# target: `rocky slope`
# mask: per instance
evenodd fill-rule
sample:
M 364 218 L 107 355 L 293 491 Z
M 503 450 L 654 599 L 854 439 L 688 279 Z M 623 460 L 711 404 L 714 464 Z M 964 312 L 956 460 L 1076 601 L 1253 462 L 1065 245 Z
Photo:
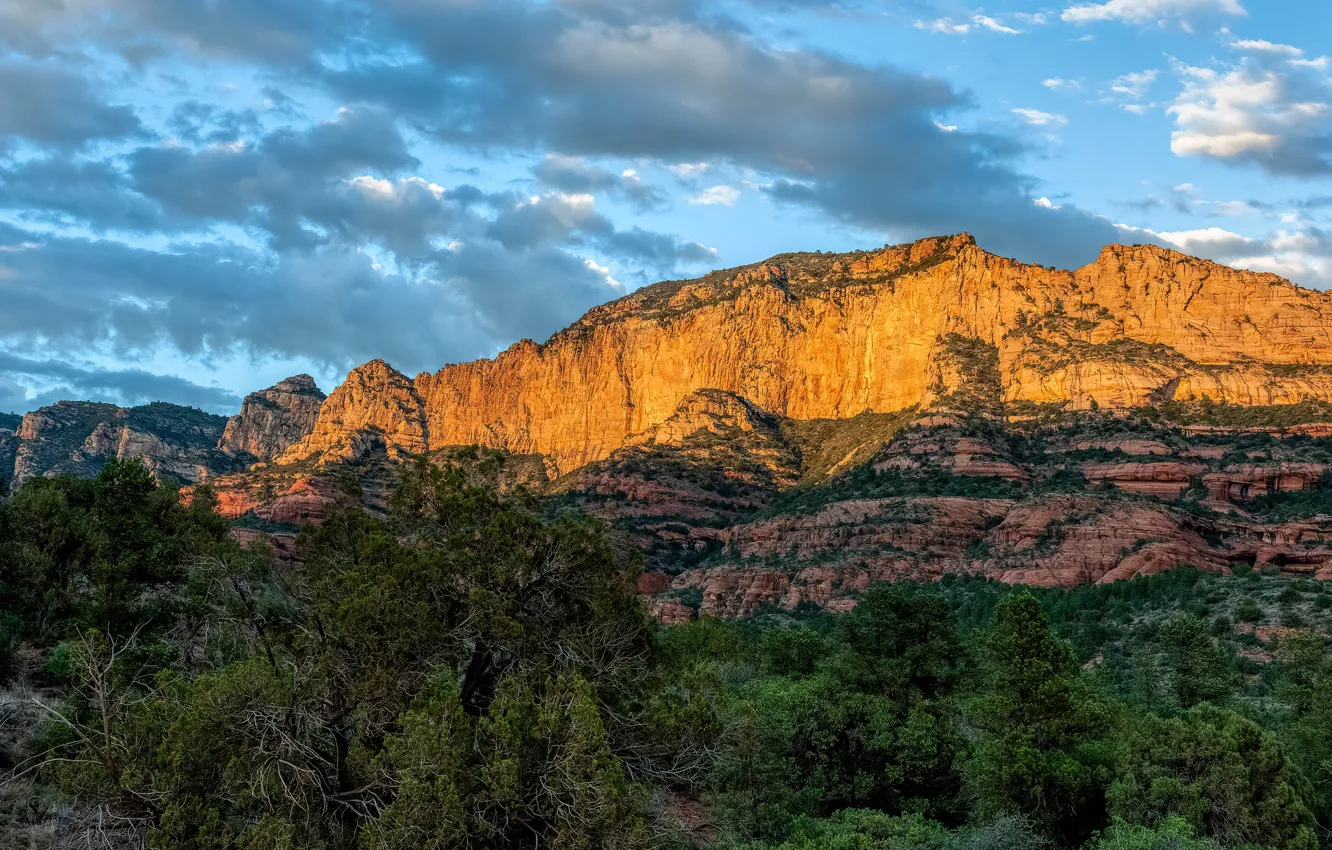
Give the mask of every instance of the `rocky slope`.
M 240 413 L 229 419 L 192 408 L 158 402 L 129 409 L 95 402 L 62 401 L 18 417 L 0 417 L 0 481 L 19 483 L 36 476 L 66 474 L 91 476 L 97 474 L 108 458 L 139 458 L 160 477 L 187 484 L 243 469 L 279 454 L 310 433 L 324 397 L 309 376 L 300 375 L 283 381 L 272 388 L 247 397 Z
M 549 496 L 552 511 L 574 507 L 604 517 L 647 554 L 643 589 L 659 616 L 746 615 L 763 605 L 848 605 L 871 579 L 976 571 L 1009 581 L 1066 584 L 1112 580 L 1186 564 L 1218 570 L 1249 564 L 1330 576 L 1319 497 L 1290 510 L 1268 503 L 1298 492 L 1323 493 L 1332 393 L 1332 300 L 1273 276 L 1239 271 L 1155 247 L 1108 246 L 1094 263 L 1072 272 L 1029 266 L 986 253 L 964 234 L 855 254 L 793 254 L 690 281 L 656 284 L 592 311 L 543 345 L 523 341 L 497 357 L 408 378 L 380 360 L 358 368 L 325 400 L 309 432 L 252 472 L 217 481 L 229 513 L 284 527 L 318 519 L 336 478 L 351 471 L 381 494 L 396 459 L 426 452 L 440 459 L 467 444 L 493 449 L 527 486 Z
M 140 457 L 157 474 L 173 480 L 195 481 L 209 474 L 236 468 L 215 449 L 227 420 L 192 408 L 156 403 L 128 409 L 100 403 L 63 401 L 26 414 L 11 437 L 0 436 L 0 478 L 19 483 L 31 477 L 58 474 L 95 475 L 108 458 Z M 12 444 L 12 455 L 5 452 L 4 443 Z
M 916 406 L 973 406 L 979 399 L 958 382 L 983 368 L 984 402 L 1009 406 L 1066 401 L 1074 407 L 1124 407 L 1199 396 L 1248 406 L 1332 397 L 1332 299 L 1271 275 L 1240 271 L 1152 246 L 1109 246 L 1094 263 L 1072 272 L 1027 265 L 986 253 L 966 234 L 854 254 L 794 254 L 689 281 L 657 284 L 594 310 L 543 345 L 524 340 L 494 359 L 451 366 L 409 380 L 378 360 L 358 370 L 327 400 L 311 435 L 282 456 L 287 462 L 319 455 L 342 458 L 381 438 L 392 451 L 415 452 L 451 445 L 476 444 L 548 457 L 561 474 L 608 457 L 632 436 L 667 420 L 686 396 L 706 388 L 732 393 L 770 414 L 795 420 L 844 419 L 865 412 L 889 414 Z
M 520 486 L 544 496 L 550 512 L 575 509 L 601 516 L 646 555 L 642 589 L 658 617 L 746 616 L 765 606 L 846 608 L 871 580 L 978 572 L 1004 581 L 1062 585 L 1111 581 L 1185 565 L 1211 570 L 1258 568 L 1332 579 L 1332 298 L 1269 275 L 1243 272 L 1154 247 L 1112 246 L 1076 272 L 1025 265 L 986 253 L 964 234 L 855 254 L 793 254 L 688 281 L 656 284 L 592 311 L 543 345 L 523 341 L 499 356 L 408 378 L 380 360 L 358 367 L 327 399 L 302 375 L 248 398 L 209 455 L 248 468 L 212 479 L 224 512 L 239 521 L 247 540 L 272 540 L 289 555 L 295 527 L 322 519 L 330 503 L 357 492 L 371 509 L 383 509 L 401 459 L 418 455 L 458 466 L 505 491 Z M 90 433 L 113 412 L 74 406 L 68 433 Z M 68 446 L 25 468 L 71 469 Z M 15 465 L 44 448 L 22 434 L 15 439 Z M 99 437 L 99 457 L 121 449 L 118 441 Z

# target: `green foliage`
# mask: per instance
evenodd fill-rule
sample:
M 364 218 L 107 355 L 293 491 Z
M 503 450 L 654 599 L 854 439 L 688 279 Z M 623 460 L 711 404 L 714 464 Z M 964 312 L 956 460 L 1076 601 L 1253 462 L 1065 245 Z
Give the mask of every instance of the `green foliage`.
M 1188 709 L 1204 701 L 1216 700 L 1229 694 L 1232 688 L 1232 677 L 1230 659 L 1218 646 L 1207 624 L 1200 618 L 1191 614 L 1182 614 L 1168 621 L 1161 630 L 1161 638 L 1171 692 L 1175 703 L 1182 708 Z
M 137 627 L 163 627 L 180 601 L 176 594 L 184 580 L 190 559 L 226 547 L 227 524 L 213 513 L 208 493 L 200 493 L 189 507 L 182 507 L 174 490 L 158 487 L 150 472 L 138 460 L 122 461 L 111 459 L 94 480 L 34 478 L 0 504 L 0 607 L 22 619 L 24 636 L 36 640 L 58 639 L 87 626 L 118 633 Z
M 1265 520 L 1275 522 L 1286 522 L 1295 519 L 1332 514 L 1332 475 L 1324 474 L 1314 486 L 1306 489 L 1266 493 L 1253 500 L 1247 507 L 1251 512 Z
M 21 619 L 11 612 L 0 612 L 0 684 L 8 683 L 17 673 L 16 656 L 23 637 L 24 625 Z
M 779 839 L 803 817 L 823 817 L 843 808 L 865 808 L 892 814 L 916 812 L 948 820 L 960 815 L 961 766 L 966 750 L 952 696 L 959 679 L 963 655 L 946 602 L 935 592 L 884 584 L 874 586 L 827 638 L 805 629 L 790 637 L 763 639 L 760 651 L 771 671 L 786 674 L 754 681 L 736 690 L 739 702 L 730 709 L 738 741 L 719 763 L 715 778 L 719 810 L 743 833 Z M 826 646 L 822 659 L 811 659 L 808 648 Z
M 23 486 L 0 505 L 0 667 L 38 689 L 46 724 L 0 739 L 0 765 L 17 769 L 68 812 L 99 812 L 152 850 L 514 850 L 713 846 L 727 850 L 1034 850 L 1054 846 L 1107 850 L 1209 850 L 1245 846 L 1312 849 L 1332 808 L 1332 667 L 1322 633 L 1324 584 L 1237 569 L 1234 576 L 1184 569 L 1112 584 L 1017 590 L 975 575 L 869 586 L 848 614 L 772 609 L 745 623 L 705 619 L 665 630 L 647 619 L 633 593 L 638 559 L 617 551 L 599 525 L 575 514 L 550 515 L 527 494 L 496 495 L 494 457 L 466 450 L 405 468 L 386 517 L 359 509 L 353 485 L 298 542 L 298 563 L 281 567 L 230 542 L 205 487 L 186 506 L 137 464 L 110 463 L 97 480 L 39 479 Z M 871 473 L 833 484 L 887 495 L 885 522 L 926 523 L 933 514 L 914 497 L 949 492 L 1021 493 L 1018 485 L 929 473 Z M 1315 625 L 1272 646 L 1232 625 L 1276 616 Z M 1089 429 L 1157 428 L 1095 414 L 1077 419 Z M 1040 450 L 1036 437 L 1008 443 L 1016 456 Z M 705 824 L 682 838 L 677 811 Z
M 1255 623 L 1262 619 L 1263 615 L 1263 608 L 1256 600 L 1251 597 L 1245 597 L 1236 604 L 1234 611 L 1235 617 L 1242 622 Z
M 1049 836 L 1065 843 L 1077 843 L 1103 822 L 1105 807 L 1100 795 L 1108 759 L 1100 740 L 1107 732 L 1105 710 L 1081 682 L 1071 649 L 1054 635 L 1036 597 L 1019 592 L 1000 601 L 984 646 L 990 680 L 968 708 L 974 724 L 985 733 L 969 769 L 983 814 L 1024 814 Z
M 183 508 L 138 468 L 113 466 L 87 488 L 89 539 L 114 541 L 115 558 L 90 556 L 89 620 L 107 627 L 86 630 L 51 657 L 53 678 L 68 678 L 69 706 L 51 717 L 43 744 L 54 757 L 47 774 L 69 795 L 99 805 L 139 830 L 152 850 L 391 848 L 420 845 L 425 834 L 440 847 L 634 848 L 644 842 L 644 790 L 628 777 L 666 775 L 683 782 L 701 771 L 693 748 L 715 734 L 707 689 L 667 688 L 653 629 L 632 592 L 635 570 L 615 558 L 599 526 L 572 517 L 544 523 L 521 502 L 503 502 L 490 490 L 470 485 L 462 471 L 422 465 L 409 469 L 393 499 L 390 521 L 374 518 L 350 502 L 331 506 L 325 523 L 300 537 L 301 564 L 291 572 L 198 531 L 224 530 L 203 507 Z M 83 492 L 75 481 L 34 490 L 38 494 Z M 156 594 L 146 606 L 144 586 Z
M 1110 828 L 1089 847 L 1093 850 L 1222 850 L 1221 845 L 1208 838 L 1198 838 L 1193 827 L 1186 819 L 1172 815 L 1154 827 L 1128 823 L 1116 817 Z
M 1109 792 L 1109 812 L 1131 823 L 1151 825 L 1166 822 L 1171 816 L 1182 818 L 1202 836 L 1213 838 L 1226 847 L 1248 845 L 1295 850 L 1313 850 L 1318 846 L 1313 815 L 1306 805 L 1306 782 L 1284 756 L 1274 737 L 1252 721 L 1226 709 L 1203 705 L 1177 718 L 1138 717 L 1130 730 L 1120 772 Z
M 1308 799 L 1326 830 L 1326 813 L 1332 811 L 1332 726 L 1332 661 L 1322 637 L 1306 633 L 1291 635 L 1283 640 L 1280 649 L 1280 659 L 1283 676 L 1278 692 L 1289 708 L 1290 716 L 1280 731 L 1280 738 L 1290 759 L 1308 781 Z

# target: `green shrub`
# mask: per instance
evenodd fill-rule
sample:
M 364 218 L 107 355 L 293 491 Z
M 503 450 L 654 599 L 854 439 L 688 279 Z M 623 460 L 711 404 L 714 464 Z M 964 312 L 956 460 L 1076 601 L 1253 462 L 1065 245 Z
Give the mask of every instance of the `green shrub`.
M 1263 616 L 1263 610 L 1260 604 L 1251 597 L 1246 597 L 1237 603 L 1234 609 L 1234 615 L 1240 622 L 1254 623 L 1258 622 Z

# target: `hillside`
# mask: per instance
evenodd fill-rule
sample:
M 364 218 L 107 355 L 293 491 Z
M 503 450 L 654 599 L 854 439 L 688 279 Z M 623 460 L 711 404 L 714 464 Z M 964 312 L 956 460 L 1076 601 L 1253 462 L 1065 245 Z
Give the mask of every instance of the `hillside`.
M 520 486 L 540 497 L 550 515 L 572 510 L 602 517 L 646 557 L 640 588 L 661 620 L 750 616 L 765 608 L 849 607 L 871 581 L 979 573 L 1005 582 L 1067 587 L 1190 566 L 1217 572 L 1250 565 L 1308 577 L 1332 576 L 1332 478 L 1332 342 L 1328 295 L 1153 247 L 1109 246 L 1096 262 L 1073 273 L 1028 266 L 988 254 L 965 235 L 852 254 L 791 254 L 691 281 L 658 283 L 592 311 L 543 345 L 523 342 L 496 358 L 408 378 L 380 360 L 358 367 L 328 398 L 304 375 L 251 395 L 231 420 L 161 404 L 132 409 L 68 401 L 27 415 L 13 436 L 0 435 L 0 460 L 18 481 L 36 474 L 94 474 L 107 457 L 143 456 L 154 470 L 185 483 L 208 480 L 244 540 L 269 539 L 287 557 L 300 525 L 319 522 L 353 480 L 364 505 L 383 513 L 404 459 L 423 454 L 506 490 Z
M 1057 273 L 990 258 L 963 237 L 856 255 L 793 255 L 693 282 L 661 284 L 599 309 L 550 341 L 411 380 L 379 360 L 357 369 L 327 399 L 306 375 L 251 395 L 231 420 L 161 403 L 133 409 L 68 401 L 30 414 L 0 441 L 18 471 L 57 477 L 14 487 L 0 507 L 0 697 L 10 729 L 0 742 L 0 844 L 67 847 L 92 834 L 106 847 L 235 848 L 577 847 L 744 850 L 1059 850 L 1315 850 L 1329 841 L 1332 674 L 1332 406 L 1323 389 L 1324 295 L 1150 249 L 1106 249 L 1126 267 L 1120 303 L 1100 270 Z M 1018 303 L 1049 306 L 1035 318 L 1011 303 L 1019 276 L 1043 281 Z M 207 483 L 177 492 L 170 479 Z

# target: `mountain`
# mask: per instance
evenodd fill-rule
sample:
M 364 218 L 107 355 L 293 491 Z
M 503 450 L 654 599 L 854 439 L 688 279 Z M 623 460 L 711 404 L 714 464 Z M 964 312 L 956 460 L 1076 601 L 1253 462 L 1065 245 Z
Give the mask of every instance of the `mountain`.
M 1010 582 L 1063 586 L 1107 582 L 1188 565 L 1219 572 L 1245 567 L 1332 579 L 1332 298 L 1270 275 L 1240 271 L 1152 246 L 1109 246 L 1094 263 L 1072 272 L 1027 265 L 986 253 L 966 234 L 852 254 L 789 254 L 693 280 L 657 284 L 595 309 L 541 346 L 524 340 L 496 357 L 408 377 L 378 359 L 357 368 L 326 398 L 305 375 L 247 397 L 239 414 L 224 423 L 212 416 L 190 442 L 140 425 L 136 411 L 66 403 L 31 414 L 1 445 L 26 472 L 93 471 L 98 458 L 150 446 L 146 436 L 91 439 L 95 433 L 158 435 L 148 461 L 186 481 L 208 479 L 243 539 L 268 541 L 287 559 L 299 525 L 321 521 L 329 504 L 356 491 L 370 510 L 384 511 L 401 461 L 420 454 L 505 490 L 526 488 L 552 512 L 579 510 L 603 517 L 622 542 L 645 553 L 640 590 L 661 620 L 748 616 L 768 606 L 848 608 L 872 580 L 977 573 Z
M 298 375 L 246 398 L 239 414 L 229 419 L 187 407 L 159 402 L 131 408 L 92 402 L 62 401 L 21 416 L 0 417 L 0 480 L 19 483 L 36 476 L 65 474 L 95 475 L 109 458 L 141 458 L 158 476 L 184 483 L 193 483 L 226 473 L 242 470 L 285 450 L 309 433 L 324 397 L 308 375 Z
M 408 379 L 379 360 L 358 368 L 326 402 L 311 434 L 280 457 L 288 462 L 322 455 L 349 457 L 372 431 L 395 453 L 414 453 L 450 445 L 476 444 L 547 457 L 561 474 L 607 457 L 635 435 L 669 418 L 684 398 L 703 388 L 730 392 L 772 415 L 803 421 L 946 406 L 1024 409 L 1046 403 L 1123 408 L 1195 396 L 1246 405 L 1332 398 L 1332 298 L 1270 275 L 1241 271 L 1153 246 L 1110 246 L 1091 264 L 1073 272 L 1028 265 L 984 252 L 966 234 L 854 254 L 792 254 L 690 281 L 655 284 L 594 310 L 543 345 L 523 340 L 492 360 L 455 365 Z
M 224 511 L 289 555 L 295 527 L 319 520 L 351 475 L 371 509 L 384 509 L 398 461 L 424 453 L 438 463 L 461 465 L 503 489 L 522 485 L 542 496 L 550 512 L 576 508 L 602 517 L 646 556 L 641 588 L 658 617 L 673 622 L 698 615 L 747 616 L 765 607 L 848 606 L 873 579 L 979 573 L 1012 582 L 1066 586 L 1148 574 L 1187 564 L 1214 571 L 1252 565 L 1296 575 L 1332 576 L 1332 299 L 1273 276 L 1244 272 L 1151 246 L 1108 246 L 1094 263 L 1072 272 L 1027 265 L 985 253 L 966 234 L 854 254 L 791 254 L 691 281 L 659 283 L 594 310 L 541 346 L 525 340 L 498 356 L 409 378 L 378 359 L 352 371 L 287 445 L 265 444 L 270 460 L 214 481 Z
M 227 420 L 196 409 L 161 402 L 132 408 L 92 402 L 62 401 L 25 414 L 9 438 L 0 433 L 0 478 L 19 483 L 34 476 L 62 474 L 95 475 L 108 458 L 141 457 L 157 474 L 183 481 L 196 481 L 209 473 L 235 469 L 235 464 L 221 464 L 215 448 Z

